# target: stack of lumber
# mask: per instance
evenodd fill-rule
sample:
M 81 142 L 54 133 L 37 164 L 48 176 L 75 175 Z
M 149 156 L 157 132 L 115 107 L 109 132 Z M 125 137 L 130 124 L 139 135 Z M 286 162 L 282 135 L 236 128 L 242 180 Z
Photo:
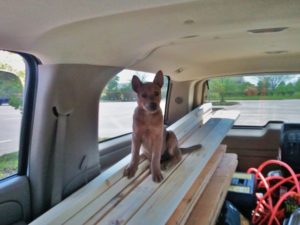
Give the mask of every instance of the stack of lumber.
M 205 202 L 209 203 L 211 209 L 217 211 L 221 208 L 220 198 L 225 196 L 226 190 L 237 163 L 236 156 L 232 154 L 225 154 L 226 146 L 220 144 L 238 116 L 237 112 L 228 112 L 224 115 L 212 117 L 211 105 L 205 105 L 196 109 L 168 128 L 175 132 L 182 146 L 188 146 L 202 143 L 202 148 L 191 153 L 184 155 L 182 161 L 172 168 L 163 172 L 164 180 L 160 183 L 153 183 L 149 170 L 149 162 L 142 158 L 136 176 L 130 180 L 123 176 L 123 171 L 130 160 L 130 156 L 128 156 L 101 174 L 85 186 L 54 207 L 31 223 L 31 225 L 45 224 L 84 224 L 88 225 L 101 224 L 105 225 L 134 224 L 138 225 L 180 224 L 212 224 L 215 219 L 210 210 L 203 217 L 207 217 L 209 222 L 197 223 L 199 212 L 194 211 L 199 208 L 206 208 Z M 228 171 L 223 168 L 230 164 Z M 223 178 L 222 185 L 218 184 Z M 216 195 L 218 199 L 212 200 Z M 211 188 L 215 191 L 210 192 Z

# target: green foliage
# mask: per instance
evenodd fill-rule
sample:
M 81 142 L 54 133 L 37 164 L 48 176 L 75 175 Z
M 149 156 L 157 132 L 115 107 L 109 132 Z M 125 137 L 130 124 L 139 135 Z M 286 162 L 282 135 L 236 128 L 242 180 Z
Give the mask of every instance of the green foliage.
M 218 78 L 210 80 L 209 83 L 210 92 L 214 93 L 219 95 L 220 102 L 223 103 L 225 102 L 225 97 L 228 96 L 234 96 L 234 95 L 243 93 L 245 91 L 243 90 L 247 85 L 248 84 L 244 82 L 244 80 L 239 77 L 233 77 L 235 78 L 227 77 L 221 77 L 223 78 Z
M 283 82 L 282 82 L 276 87 L 275 92 L 277 95 L 283 95 L 283 97 L 286 93 L 286 84 Z
M 293 84 L 290 83 L 286 85 L 286 91 L 285 89 L 286 93 L 287 94 L 289 94 L 287 95 L 292 96 L 295 92 L 295 88 Z
M 245 81 L 243 77 L 226 77 L 211 79 L 209 82 L 209 87 L 208 100 L 213 101 L 218 100 L 220 103 L 225 104 L 226 100 L 247 100 L 270 99 L 296 99 L 300 98 L 299 94 L 300 92 L 300 78 L 294 83 L 291 82 L 292 76 L 266 75 L 268 76 L 256 76 L 257 82 L 256 84 Z
M 17 109 L 18 108 L 22 105 L 22 97 L 23 87 L 20 78 L 14 74 L 10 73 L 11 72 L 0 71 L 0 97 L 5 97 L 9 99 L 9 104 L 15 108 Z
M 298 92 L 294 92 L 293 97 L 296 99 L 300 99 L 300 91 L 296 91 Z
M 0 71 L 4 71 L 12 73 L 16 75 L 21 81 L 24 86 L 25 80 L 25 66 L 23 58 L 19 55 L 18 54 L 0 50 L 0 54 L 2 57 L 1 59 L 4 61 L 0 61 Z M 22 65 L 23 63 L 24 67 L 19 65 Z
M 125 83 L 121 83 L 119 82 L 120 78 L 119 76 L 116 76 L 108 82 L 101 95 L 101 99 L 99 100 L 110 101 L 135 101 L 136 99 L 136 93 L 132 90 L 131 83 L 132 82 Z M 164 77 L 164 85 L 162 88 L 161 93 L 162 91 L 162 96 L 166 96 L 167 91 L 168 87 L 168 82 L 169 82 L 167 77 Z M 146 76 L 142 73 L 140 73 L 136 72 L 136 74 L 140 79 L 143 82 L 147 82 L 146 80 Z
M 297 78 L 299 79 L 295 82 L 294 87 L 294 88 L 296 92 L 300 92 L 300 78 Z
M 18 164 L 18 152 L 15 152 L 11 153 L 0 156 L 0 179 L 2 179 L 9 176 L 14 174 L 17 172 Z
M 5 57 L 3 61 L 0 62 L 0 98 L 8 98 L 9 100 L 9 104 L 15 108 L 19 108 L 22 104 L 22 97 L 23 87 L 25 80 L 25 68 L 23 69 L 18 68 L 14 63 L 7 64 L 10 62 L 9 60 L 14 59 L 12 60 L 16 63 L 20 63 L 23 59 L 17 54 L 4 51 L 0 51 L 0 54 L 5 56 Z M 4 60 L 6 59 L 9 61 Z
M 106 91 L 110 92 L 115 91 L 118 89 L 118 83 L 120 78 L 118 77 L 120 76 L 115 76 L 114 78 L 109 81 L 106 87 Z

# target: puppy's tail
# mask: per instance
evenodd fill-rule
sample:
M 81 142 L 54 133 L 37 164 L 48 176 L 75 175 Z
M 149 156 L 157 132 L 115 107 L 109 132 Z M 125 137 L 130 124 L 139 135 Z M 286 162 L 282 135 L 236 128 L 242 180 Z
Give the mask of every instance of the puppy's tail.
M 200 144 L 195 144 L 197 145 L 193 145 L 188 147 L 180 147 L 180 149 L 183 155 L 184 154 L 190 153 L 196 150 L 198 150 L 202 148 L 202 145 Z

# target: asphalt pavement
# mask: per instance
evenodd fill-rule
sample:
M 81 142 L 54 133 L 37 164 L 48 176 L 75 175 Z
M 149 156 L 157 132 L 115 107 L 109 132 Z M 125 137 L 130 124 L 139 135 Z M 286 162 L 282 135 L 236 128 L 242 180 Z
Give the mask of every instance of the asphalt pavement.
M 20 133 L 21 121 L 22 115 L 20 110 L 17 110 L 12 107 L 8 105 L 1 105 L 0 108 L 0 156 L 7 153 L 14 152 L 18 151 L 19 147 Z

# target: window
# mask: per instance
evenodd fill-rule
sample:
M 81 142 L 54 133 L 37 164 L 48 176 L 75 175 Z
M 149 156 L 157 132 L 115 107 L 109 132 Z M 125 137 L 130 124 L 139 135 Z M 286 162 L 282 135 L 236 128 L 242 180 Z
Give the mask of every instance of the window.
M 300 74 L 256 74 L 258 75 L 226 77 L 215 78 L 208 81 L 209 89 L 207 97 L 207 102 L 212 102 L 215 109 L 221 108 L 240 111 L 240 116 L 234 125 L 245 126 L 263 126 L 270 121 L 279 121 L 296 123 L 300 123 Z
M 131 88 L 131 80 L 133 75 L 137 75 L 143 82 L 153 81 L 155 74 L 148 73 L 137 71 L 127 70 L 123 70 L 112 79 L 108 83 L 103 91 L 101 95 L 99 107 L 99 123 L 98 127 L 99 133 L 99 141 L 110 139 L 114 137 L 120 136 L 132 132 L 132 118 L 134 110 L 136 106 L 136 95 Z M 169 81 L 165 75 L 164 84 L 162 89 L 162 93 L 161 108 L 164 114 L 165 109 L 165 105 Z
M 22 114 L 23 98 L 23 92 L 25 80 L 25 64 L 22 57 L 20 55 L 0 50 L 0 180 L 16 173 L 18 168 L 18 162 L 19 146 Z

